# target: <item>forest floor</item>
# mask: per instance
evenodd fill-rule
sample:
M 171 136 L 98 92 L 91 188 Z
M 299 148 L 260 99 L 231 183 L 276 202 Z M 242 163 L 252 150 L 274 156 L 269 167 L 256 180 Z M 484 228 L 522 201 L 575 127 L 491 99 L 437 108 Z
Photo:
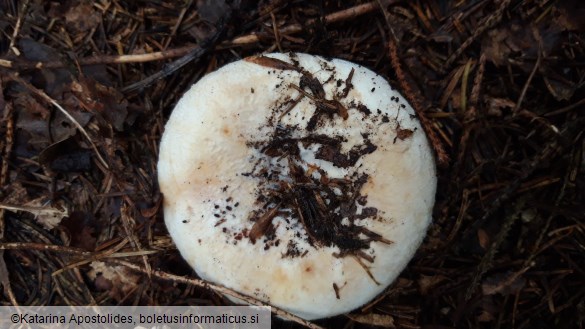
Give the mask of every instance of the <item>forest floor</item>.
M 159 141 L 172 108 L 184 91 L 206 74 L 227 63 L 258 53 L 295 51 L 346 59 L 365 66 L 388 79 L 414 106 L 437 155 L 439 181 L 432 226 L 418 253 L 398 279 L 378 299 L 350 314 L 304 324 L 274 320 L 279 327 L 318 326 L 329 328 L 362 328 L 369 327 L 439 329 L 460 328 L 585 328 L 585 6 L 581 0 L 341 1 L 276 0 L 256 1 L 128 1 L 116 0 L 80 1 L 4 0 L 0 2 L 0 276 L 2 305 L 225 305 L 229 301 L 200 282 L 173 245 L 164 224 L 156 174 Z

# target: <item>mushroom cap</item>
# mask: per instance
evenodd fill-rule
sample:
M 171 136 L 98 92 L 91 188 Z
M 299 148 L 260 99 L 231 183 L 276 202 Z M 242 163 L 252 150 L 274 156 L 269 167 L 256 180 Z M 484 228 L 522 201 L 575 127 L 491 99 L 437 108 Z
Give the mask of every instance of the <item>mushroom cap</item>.
M 382 77 L 364 67 L 339 59 L 330 59 L 299 53 L 274 53 L 233 62 L 202 78 L 180 99 L 167 124 L 161 141 L 158 168 L 159 184 L 164 197 L 164 217 L 169 232 L 181 254 L 202 278 L 264 301 L 308 320 L 329 317 L 348 312 L 370 301 L 392 283 L 407 264 L 424 237 L 430 222 L 436 187 L 436 174 L 432 151 L 412 108 Z

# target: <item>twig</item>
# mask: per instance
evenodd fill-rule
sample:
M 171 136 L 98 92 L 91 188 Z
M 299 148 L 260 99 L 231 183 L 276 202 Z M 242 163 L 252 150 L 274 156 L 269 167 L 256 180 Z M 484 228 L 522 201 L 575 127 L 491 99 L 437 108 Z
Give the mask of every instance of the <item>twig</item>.
M 111 256 L 124 247 L 129 243 L 129 239 L 130 238 L 126 237 L 116 245 L 106 250 L 97 253 L 91 254 L 87 257 L 83 259 L 69 264 L 51 273 L 52 276 L 55 277 L 59 275 L 63 272 L 67 270 L 72 269 L 79 266 Z
M 270 14 L 272 22 L 272 26 L 276 44 L 279 51 L 279 52 L 283 52 L 283 51 L 280 40 L 282 40 L 281 39 L 274 12 L 271 12 Z
M 323 19 L 324 23 L 327 24 L 343 21 L 363 15 L 374 11 L 377 7 L 376 1 L 359 5 L 343 10 L 327 15 Z M 259 42 L 262 39 L 256 34 L 250 34 L 236 38 L 231 41 L 222 43 L 219 48 L 222 48 L 232 46 L 240 46 Z M 303 26 L 311 25 L 316 23 L 319 19 L 311 19 L 303 25 L 299 24 L 295 24 L 289 25 L 279 30 L 279 35 L 283 35 L 299 33 L 303 30 Z
M 11 79 L 23 85 L 27 89 L 31 92 L 39 96 L 56 107 L 60 111 L 75 125 L 86 138 L 90 144 L 103 166 L 107 169 L 110 169 L 107 163 L 100 153 L 92 139 L 87 132 L 80 123 L 53 99 L 44 92 L 38 89 L 32 85 L 20 78 L 17 73 L 12 73 L 10 76 Z
M 392 37 L 388 39 L 389 56 L 391 61 L 391 65 L 395 72 L 399 83 L 405 97 L 412 106 L 425 132 L 432 145 L 437 157 L 437 161 L 440 167 L 444 167 L 448 165 L 449 161 L 449 157 L 445 151 L 442 143 L 432 127 L 432 123 L 428 119 L 423 111 L 422 106 L 419 100 L 415 95 L 410 85 L 407 81 L 406 76 L 401 66 L 397 49 L 399 41 L 391 25 L 391 19 L 387 12 L 386 8 L 391 1 L 377 0 L 376 4 L 384 15 L 387 26 L 391 33 Z
M 468 236 L 473 232 L 477 231 L 478 228 L 499 209 L 504 202 L 510 199 L 514 191 L 517 191 L 523 181 L 535 172 L 540 164 L 558 154 L 562 154 L 566 146 L 556 141 L 554 141 L 542 149 L 540 153 L 530 159 L 524 161 L 522 170 L 518 178 L 511 182 L 505 190 L 491 203 L 491 207 L 486 211 L 482 217 L 478 220 L 463 233 L 463 236 Z M 492 266 L 491 261 L 496 252 L 499 247 L 499 240 L 504 238 L 513 220 L 508 218 L 496 239 L 480 263 L 466 292 L 466 300 L 470 299 L 473 292 L 485 273 Z M 565 140 L 573 140 L 576 134 L 582 131 L 583 120 L 568 122 L 562 130 L 560 134 Z M 563 190 L 556 201 L 560 203 L 560 199 L 564 194 Z M 544 235 L 542 230 L 538 242 L 539 243 Z M 549 222 L 546 226 L 548 229 Z M 552 215 L 549 220 L 554 217 Z
M 524 85 L 519 98 L 513 110 L 513 114 L 516 115 L 521 106 L 524 99 L 529 86 L 537 70 L 539 69 L 542 58 L 542 41 L 538 31 L 534 28 L 533 33 L 535 37 L 539 42 L 538 53 L 537 59 L 531 72 L 527 79 L 526 83 Z
M 549 117 L 547 116 L 552 116 L 568 112 L 585 104 L 585 98 L 583 98 L 575 103 L 562 108 L 551 112 L 546 113 L 542 116 Z
M 487 30 L 496 24 L 500 21 L 502 17 L 504 12 L 509 5 L 512 0 L 503 0 L 497 10 L 483 21 L 478 26 L 473 32 L 471 36 L 463 42 L 457 50 L 452 54 L 448 58 L 442 66 L 439 71 L 444 73 L 462 53 L 481 35 Z
M 4 243 L 0 243 L 0 250 L 26 250 L 49 251 L 64 253 L 67 253 L 79 255 L 87 255 L 91 254 L 91 252 L 78 248 L 65 246 L 42 244 L 43 243 L 23 242 L 8 242 Z
M 197 45 L 191 45 L 157 52 L 143 54 L 123 55 L 105 55 L 82 58 L 78 60 L 78 65 L 85 66 L 103 64 L 113 64 L 138 63 L 169 59 L 184 56 L 197 48 Z M 17 70 L 44 69 L 51 69 L 64 67 L 68 64 L 60 60 L 42 62 L 38 62 L 23 60 L 18 60 L 12 61 L 4 59 L 0 59 L 0 66 Z
M 517 209 L 513 212 L 508 214 L 504 221 L 500 230 L 496 236 L 493 242 L 486 253 L 483 257 L 474 274 L 472 281 L 467 290 L 465 296 L 465 301 L 469 301 L 471 298 L 476 287 L 483 276 L 493 265 L 493 260 L 496 254 L 499 249 L 505 238 L 508 234 L 512 226 L 516 221 L 518 217 L 516 212 L 519 212 L 519 208 L 524 205 L 520 202 L 516 207 Z
M 174 62 L 163 67 L 161 71 L 150 76 L 142 80 L 127 86 L 122 89 L 123 92 L 128 92 L 144 88 L 150 85 L 156 81 L 170 75 L 189 63 L 202 57 L 217 41 L 223 32 L 228 19 L 231 14 L 227 14 L 228 17 L 226 17 L 220 20 L 216 27 L 216 31 L 209 37 L 188 53 Z
M 25 250 L 48 251 L 73 254 L 83 256 L 93 256 L 92 261 L 104 258 L 112 258 L 141 256 L 145 254 L 153 254 L 160 251 L 154 250 L 144 250 L 136 252 L 115 252 L 123 247 L 128 243 L 128 239 L 124 239 L 112 249 L 109 249 L 105 251 L 100 251 L 92 252 L 79 248 L 73 247 L 30 242 L 10 242 L 0 243 L 0 250 Z
M 20 56 L 20 51 L 15 47 L 17 37 L 20 31 L 20 29 L 22 25 L 22 21 L 23 17 L 26 13 L 30 0 L 27 0 L 23 2 L 20 12 L 19 11 L 18 16 L 14 29 L 10 42 L 9 46 L 9 50 L 13 51 L 17 56 Z
M 459 148 L 454 167 L 452 173 L 457 176 L 453 178 L 457 180 L 461 177 L 461 169 L 463 165 L 465 155 L 467 151 L 467 143 L 472 132 L 477 126 L 476 121 L 477 111 L 476 107 L 478 103 L 481 85 L 482 84 L 485 67 L 486 57 L 482 54 L 479 60 L 479 66 L 474 80 L 470 98 L 470 106 L 464 114 L 464 119 L 463 132 L 459 144 Z M 456 184 L 451 184 L 450 189 L 454 188 Z
M 470 97 L 470 105 L 469 110 L 465 113 L 464 118 L 465 116 L 465 121 L 470 121 L 476 118 L 475 117 L 477 112 L 476 107 L 479 102 L 479 97 L 484 74 L 485 70 L 485 66 L 486 58 L 485 54 L 481 54 L 479 61 L 479 65 L 473 84 Z
M 6 123 L 5 142 L 3 151 L 2 164 L 0 175 L 0 187 L 4 188 L 8 183 L 8 160 L 11 156 L 14 139 L 14 129 L 13 106 L 14 105 L 6 103 L 2 93 L 0 93 L 0 108 L 4 106 L 4 119 Z M 12 289 L 8 270 L 4 258 L 4 250 L 0 250 L 0 282 L 4 289 L 4 294 L 14 307 L 18 305 L 16 298 Z M 4 217 L 5 213 L 4 209 L 0 209 L 0 241 L 4 241 L 5 225 Z M 2 79 L 0 79 L 0 90 L 4 90 L 2 84 Z
M 265 303 L 252 297 L 239 293 L 231 289 L 218 285 L 199 279 L 189 278 L 175 275 L 161 271 L 153 270 L 149 272 L 152 276 L 163 280 L 192 285 L 198 287 L 206 289 L 210 289 L 220 294 L 224 294 L 244 301 L 249 304 L 257 306 L 270 306 L 272 313 L 288 320 L 293 321 L 311 329 L 323 329 L 323 328 L 277 307 Z M 125 266 L 132 270 L 142 273 L 147 274 L 147 270 L 137 265 L 125 261 L 117 260 L 106 260 L 109 262 Z
M 386 24 L 389 30 L 392 37 L 392 40 L 396 43 L 394 44 L 399 45 L 400 40 L 398 38 L 391 24 L 392 20 L 391 16 L 389 14 L 387 8 L 396 0 L 377 0 L 376 2 L 377 6 L 384 16 Z
M 4 94 L 0 93 L 0 108 L 4 108 L 4 122 L 6 122 L 6 130 L 4 138 L 5 143 L 2 152 L 2 162 L 0 172 L 0 187 L 5 187 L 8 183 L 8 169 L 9 165 L 8 160 L 10 158 L 14 141 L 14 128 L 13 105 L 12 103 L 7 103 L 4 98 Z M 5 228 L 4 224 L 4 211 L 3 208 L 0 212 L 0 240 L 4 237 Z M 2 78 L 0 80 L 0 90 L 4 90 Z
M 391 60 L 391 64 L 396 74 L 401 87 L 405 96 L 412 106 L 416 113 L 435 151 L 437 157 L 437 161 L 440 167 L 444 167 L 448 165 L 449 161 L 449 157 L 445 150 L 439 138 L 433 129 L 431 123 L 424 113 L 421 105 L 418 99 L 414 94 L 410 86 L 402 69 L 398 56 L 396 44 L 394 40 L 391 37 L 388 42 L 389 50 L 389 55 Z
M 142 251 L 142 247 L 140 242 L 136 235 L 135 229 L 135 222 L 130 213 L 130 209 L 126 202 L 123 202 L 120 210 L 121 218 L 124 230 L 133 248 L 137 249 L 138 251 Z M 148 272 L 148 277 L 150 278 L 151 267 L 148 261 L 148 257 L 145 255 L 142 256 L 145 268 Z
M 120 55 L 105 55 L 82 58 L 78 60 L 78 65 L 85 66 L 103 64 L 114 64 L 139 63 L 163 60 L 185 56 L 199 49 L 199 45 L 190 45 L 188 46 L 144 54 Z M 4 59 L 0 59 L 0 66 L 7 68 L 18 70 L 43 69 L 48 69 L 61 68 L 68 65 L 60 60 L 56 61 L 38 62 L 23 60 L 19 60 L 13 61 Z M 370 2 L 330 14 L 324 17 L 325 23 L 333 23 L 347 20 L 372 12 L 377 8 L 375 2 Z M 241 46 L 259 42 L 261 38 L 255 34 L 251 34 L 238 37 L 230 41 L 223 42 L 217 48 L 225 48 L 233 46 Z M 292 24 L 278 30 L 279 35 L 300 33 L 303 29 L 303 26 L 299 24 Z M 315 20 L 310 20 L 308 24 L 315 23 Z

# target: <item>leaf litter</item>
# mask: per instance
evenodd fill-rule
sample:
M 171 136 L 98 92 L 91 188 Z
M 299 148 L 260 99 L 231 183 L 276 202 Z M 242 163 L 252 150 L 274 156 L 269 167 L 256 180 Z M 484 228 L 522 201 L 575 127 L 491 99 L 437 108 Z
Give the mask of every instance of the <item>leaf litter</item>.
M 408 98 L 418 101 L 417 114 L 426 119 L 425 128 L 434 147 L 451 160 L 440 167 L 434 223 L 418 253 L 398 281 L 377 299 L 348 315 L 318 322 L 325 327 L 374 326 L 404 328 L 585 327 L 585 269 L 583 217 L 585 201 L 584 83 L 585 33 L 583 1 L 408 1 L 283 1 L 95 2 L 80 1 L 50 2 L 32 0 L 25 7 L 11 0 L 0 4 L 0 72 L 0 135 L 4 185 L 0 187 L 2 242 L 0 264 L 4 303 L 106 305 L 135 303 L 145 305 L 228 303 L 195 281 L 180 280 L 178 275 L 194 277 L 170 241 L 162 217 L 162 199 L 156 184 L 157 147 L 167 117 L 180 94 L 206 73 L 237 59 L 282 49 L 348 59 L 370 68 L 385 77 Z M 107 258 L 94 262 L 81 252 L 122 255 L 124 266 Z M 299 326 L 318 327 L 281 312 Z M 404 130 L 400 138 L 409 138 L 411 131 Z

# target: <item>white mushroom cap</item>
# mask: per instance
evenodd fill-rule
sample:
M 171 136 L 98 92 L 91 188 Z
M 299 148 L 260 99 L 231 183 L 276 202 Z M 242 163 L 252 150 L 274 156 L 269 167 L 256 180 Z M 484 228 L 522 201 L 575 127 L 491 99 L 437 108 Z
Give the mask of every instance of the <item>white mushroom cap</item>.
M 257 56 L 229 64 L 203 78 L 180 99 L 168 122 L 162 139 L 158 166 L 160 187 L 164 197 L 164 216 L 169 232 L 181 254 L 200 277 L 262 300 L 309 320 L 342 314 L 365 304 L 386 288 L 402 271 L 421 242 L 430 222 L 436 187 L 436 175 L 432 151 L 412 108 L 382 77 L 363 67 L 343 60 L 291 53 Z

